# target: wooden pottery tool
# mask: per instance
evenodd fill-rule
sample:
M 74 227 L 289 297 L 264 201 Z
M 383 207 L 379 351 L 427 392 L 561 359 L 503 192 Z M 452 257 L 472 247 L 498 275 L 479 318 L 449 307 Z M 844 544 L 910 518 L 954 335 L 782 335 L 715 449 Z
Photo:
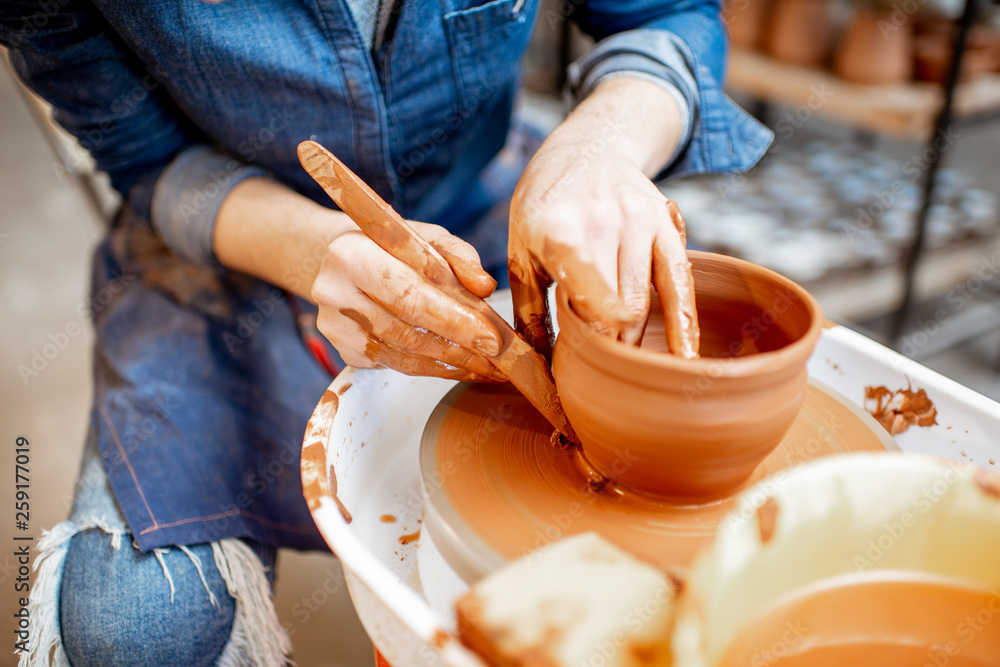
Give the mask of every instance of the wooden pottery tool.
M 301 164 L 310 175 L 369 238 L 392 256 L 406 264 L 455 301 L 485 316 L 500 332 L 503 342 L 500 353 L 494 357 L 486 357 L 560 433 L 576 443 L 576 437 L 562 409 L 548 364 L 542 356 L 515 332 L 513 328 L 482 299 L 473 294 L 463 286 L 444 257 L 425 240 L 387 203 L 334 155 L 314 141 L 304 141 L 297 148 Z

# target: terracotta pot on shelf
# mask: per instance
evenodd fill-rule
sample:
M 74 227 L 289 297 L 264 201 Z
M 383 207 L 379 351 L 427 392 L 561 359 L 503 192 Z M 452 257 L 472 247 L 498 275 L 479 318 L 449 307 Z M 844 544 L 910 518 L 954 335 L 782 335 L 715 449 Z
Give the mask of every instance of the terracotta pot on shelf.
M 732 47 L 749 50 L 756 49 L 760 43 L 769 4 L 769 0 L 726 0 L 723 15 L 729 29 Z
M 914 58 L 915 78 L 918 80 L 942 83 L 946 81 L 951 64 L 953 53 L 954 33 L 945 31 L 922 34 L 915 39 Z M 970 33 L 968 44 L 964 53 L 959 78 L 960 82 L 967 82 L 979 75 L 994 70 L 1000 63 L 1000 54 L 994 44 L 982 31 L 974 30 Z
M 662 313 L 655 302 L 640 349 L 599 336 L 574 313 L 562 288 L 557 292 L 560 333 L 554 350 L 553 373 L 563 406 L 582 443 L 584 455 L 597 470 L 625 488 L 673 500 L 699 501 L 724 497 L 744 483 L 763 459 L 776 447 L 799 413 L 807 386 L 806 363 L 819 338 L 824 320 L 818 304 L 803 288 L 779 274 L 746 261 L 711 253 L 688 251 L 692 262 L 701 335 L 701 359 L 684 359 L 667 353 Z M 635 465 L 618 467 L 622 450 L 635 457 Z
M 894 30 L 883 32 L 882 25 L 891 24 L 892 10 L 862 9 L 856 13 L 843 34 L 836 50 L 834 61 L 834 72 L 840 78 L 851 82 L 870 85 L 888 85 L 905 83 L 911 80 L 913 73 L 913 40 L 911 27 L 908 22 Z
M 812 67 L 820 67 L 826 64 L 833 42 L 833 27 L 830 0 L 774 0 L 769 14 L 763 42 L 764 51 L 777 60 L 791 64 Z

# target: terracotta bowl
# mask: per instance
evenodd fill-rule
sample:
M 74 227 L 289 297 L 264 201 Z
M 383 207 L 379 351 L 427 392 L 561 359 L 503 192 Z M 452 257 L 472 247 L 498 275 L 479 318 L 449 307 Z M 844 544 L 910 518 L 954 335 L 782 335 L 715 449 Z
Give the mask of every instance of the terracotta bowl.
M 767 15 L 767 19 L 762 38 L 764 51 L 776 60 L 790 64 L 806 67 L 823 67 L 833 46 L 834 28 L 831 16 L 831 0 L 773 0 Z
M 588 461 L 606 477 L 625 488 L 679 502 L 702 502 L 734 494 L 780 441 L 801 409 L 807 385 L 807 362 L 819 338 L 824 320 L 819 306 L 806 290 L 779 274 L 746 261 L 711 253 L 688 251 L 693 267 L 701 332 L 701 358 L 689 361 L 667 354 L 662 317 L 654 294 L 654 308 L 640 349 L 599 336 L 574 313 L 563 290 L 557 293 L 560 332 L 554 352 L 553 372 L 564 409 L 580 439 Z
M 908 83 L 913 75 L 913 39 L 910 25 L 906 24 L 897 30 L 883 33 L 882 26 L 887 23 L 891 25 L 893 10 L 882 10 L 862 9 L 856 13 L 842 35 L 834 56 L 834 71 L 839 78 L 864 85 L 887 85 Z

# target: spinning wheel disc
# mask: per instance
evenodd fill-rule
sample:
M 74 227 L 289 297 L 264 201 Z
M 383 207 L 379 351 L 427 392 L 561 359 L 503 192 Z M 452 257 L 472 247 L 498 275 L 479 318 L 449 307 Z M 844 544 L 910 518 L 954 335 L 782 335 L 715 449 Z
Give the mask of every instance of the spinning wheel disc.
M 636 555 L 664 568 L 685 569 L 727 513 L 737 508 L 736 496 L 705 504 L 680 506 L 660 499 L 617 490 L 588 479 L 577 448 L 552 443 L 553 427 L 509 385 L 462 384 L 447 394 L 428 419 L 421 443 L 421 474 L 426 501 L 425 528 L 451 567 L 468 582 L 479 578 L 506 562 L 567 536 L 593 530 Z M 754 472 L 747 486 L 792 465 L 816 458 L 848 452 L 899 451 L 891 437 L 872 417 L 831 390 L 810 380 L 803 408 L 780 444 Z M 623 442 L 620 465 L 641 465 Z M 735 520 L 753 520 L 753 510 L 735 516 Z

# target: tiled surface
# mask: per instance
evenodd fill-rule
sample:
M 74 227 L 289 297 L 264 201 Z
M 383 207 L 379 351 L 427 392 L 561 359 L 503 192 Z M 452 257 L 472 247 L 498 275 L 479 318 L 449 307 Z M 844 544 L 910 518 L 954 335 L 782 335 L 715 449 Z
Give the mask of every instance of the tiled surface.
M 71 180 L 60 180 L 54 156 L 15 88 L 9 70 L 0 62 L 0 342 L 0 457 L 0 496 L 7 510 L 0 536 L 0 666 L 16 664 L 10 650 L 16 600 L 13 591 L 17 565 L 10 545 L 14 530 L 12 517 L 14 444 L 17 435 L 29 436 L 31 444 L 31 531 L 34 536 L 67 517 L 91 400 L 90 353 L 93 338 L 87 320 L 77 312 L 86 297 L 90 252 L 102 232 L 86 201 Z M 330 554 L 304 554 L 285 551 L 279 556 L 276 601 L 281 619 L 293 636 L 296 662 L 303 667 L 363 667 L 374 664 L 371 649 L 344 587 L 324 586 L 326 580 L 341 581 L 338 561 Z M 31 367 L 36 352 L 37 375 L 20 376 L 18 366 Z

